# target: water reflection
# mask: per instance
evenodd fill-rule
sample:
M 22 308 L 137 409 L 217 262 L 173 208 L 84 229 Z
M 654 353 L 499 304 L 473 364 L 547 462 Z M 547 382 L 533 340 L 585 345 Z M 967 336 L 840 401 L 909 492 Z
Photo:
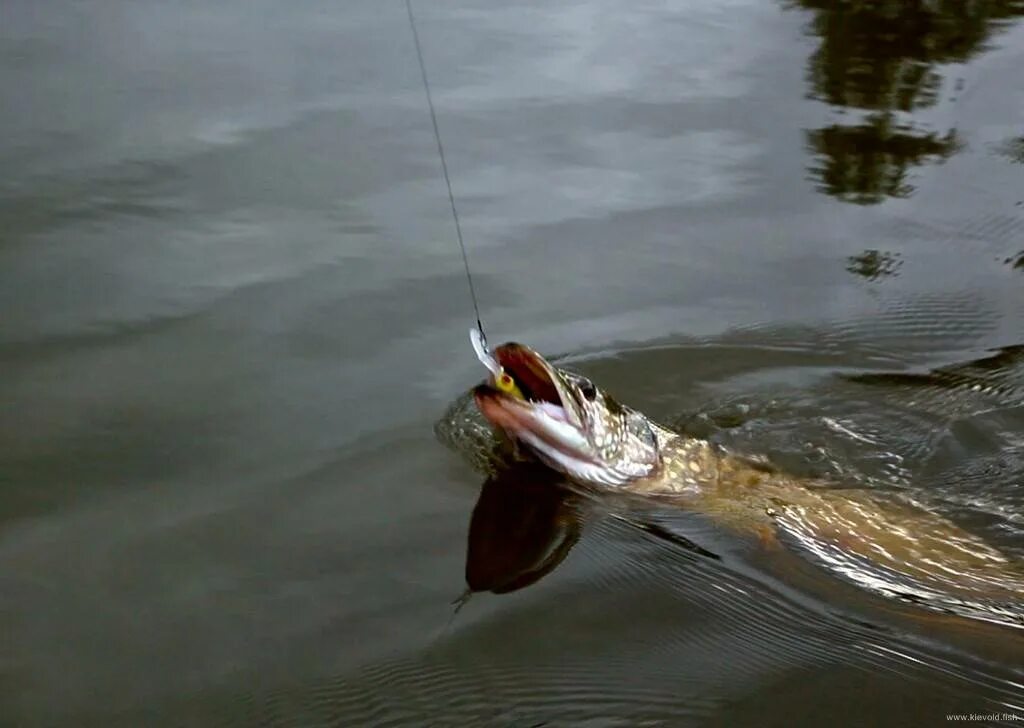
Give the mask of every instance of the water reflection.
M 808 170 L 822 192 L 856 204 L 875 204 L 889 197 L 904 197 L 914 192 L 907 175 L 911 168 L 950 157 L 959 147 L 955 128 L 943 133 L 925 130 L 907 117 L 915 111 L 935 105 L 944 86 L 940 65 L 966 61 L 988 48 L 990 39 L 1013 18 L 1024 15 L 1024 3 L 1014 0 L 983 2 L 904 0 L 795 0 L 789 5 L 814 13 L 808 30 L 822 41 L 806 65 L 810 97 L 831 105 L 868 111 L 867 117 L 850 124 L 835 124 L 806 132 L 807 147 L 816 159 Z
M 999 148 L 999 152 L 1011 160 L 1018 163 L 1024 164 L 1024 136 L 1017 138 L 1012 138 L 1003 143 Z
M 868 117 L 865 123 L 857 125 L 835 125 L 805 132 L 808 148 L 815 156 L 815 163 L 809 168 L 818 190 L 846 201 L 861 204 L 874 204 L 888 197 L 904 198 L 910 195 L 914 188 L 907 180 L 908 170 L 924 163 L 949 158 L 959 146 L 954 129 L 941 136 L 920 130 L 909 124 L 898 124 L 893 114 L 875 114 Z
M 873 249 L 869 249 L 858 255 L 850 256 L 847 260 L 847 271 L 871 281 L 875 281 L 881 278 L 894 276 L 898 275 L 898 269 L 903 265 L 899 254 Z
M 581 531 L 583 500 L 567 489 L 562 475 L 538 464 L 524 462 L 517 463 L 488 479 L 484 484 L 470 520 L 465 576 L 471 592 L 489 591 L 498 594 L 511 592 L 535 583 L 551 572 L 563 561 L 577 541 Z
M 485 481 L 470 521 L 465 572 L 469 593 L 488 591 L 497 594 L 509 593 L 534 584 L 552 572 L 562 563 L 581 536 L 585 521 L 610 517 L 654 538 L 706 558 L 718 560 L 719 556 L 638 512 L 613 507 L 610 498 L 597 497 L 573 490 L 564 476 L 534 461 L 519 461 L 508 466 Z

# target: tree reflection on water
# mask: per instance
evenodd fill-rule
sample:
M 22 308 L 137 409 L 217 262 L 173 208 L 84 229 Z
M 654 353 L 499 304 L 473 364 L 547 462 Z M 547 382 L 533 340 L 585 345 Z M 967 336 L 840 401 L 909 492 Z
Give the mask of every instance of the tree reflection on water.
M 807 30 L 822 41 L 808 61 L 806 74 L 810 97 L 834 106 L 867 111 L 866 117 L 848 125 L 838 123 L 806 132 L 807 148 L 816 158 L 809 170 L 819 190 L 842 200 L 860 204 L 874 204 L 890 197 L 906 197 L 914 191 L 907 177 L 914 167 L 947 159 L 961 147 L 955 128 L 942 133 L 923 129 L 912 117 L 914 112 L 935 105 L 943 88 L 942 65 L 966 61 L 989 48 L 992 37 L 1024 12 L 1024 0 L 846 0 L 838 3 L 825 0 L 793 0 L 787 5 L 814 13 Z

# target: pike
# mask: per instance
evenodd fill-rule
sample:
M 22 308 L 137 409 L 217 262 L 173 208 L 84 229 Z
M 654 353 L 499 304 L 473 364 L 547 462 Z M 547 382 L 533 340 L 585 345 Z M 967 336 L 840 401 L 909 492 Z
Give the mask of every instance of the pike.
M 443 440 L 484 468 L 499 467 L 491 428 L 498 430 L 521 449 L 589 491 L 635 494 L 704 514 L 728 530 L 759 536 L 763 544 L 777 545 L 782 537 L 795 541 L 833 571 L 871 590 L 938 610 L 1024 629 L 1024 571 L 1011 558 L 927 508 L 863 489 L 831 488 L 827 482 L 796 477 L 778 470 L 763 459 L 733 453 L 706 440 L 676 433 L 617 401 L 584 376 L 556 367 L 528 346 L 508 342 L 489 352 L 482 342 L 473 341 L 478 355 L 491 374 L 472 390 L 472 398 L 486 422 L 450 414 L 447 426 L 438 428 Z

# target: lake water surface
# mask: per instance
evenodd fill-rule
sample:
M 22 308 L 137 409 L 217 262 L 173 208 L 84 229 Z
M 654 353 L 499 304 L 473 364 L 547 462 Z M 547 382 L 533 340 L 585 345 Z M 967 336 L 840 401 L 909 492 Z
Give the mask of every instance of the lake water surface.
M 792 552 L 767 553 L 693 514 L 651 512 L 648 528 L 542 483 L 488 482 L 436 441 L 433 424 L 484 373 L 466 341 L 472 315 L 404 5 L 400 2 L 4 1 L 0 14 L 0 514 L 0 723 L 15 725 L 795 726 L 947 725 L 947 714 L 1024 715 L 1024 630 L 949 618 L 865 593 Z M 1024 560 L 1024 50 L 1021 2 L 745 0 L 662 2 L 445 0 L 414 5 L 483 314 L 492 343 L 512 338 L 570 362 L 647 415 L 810 473 L 909 496 Z M 454 613 L 468 579 L 478 590 Z

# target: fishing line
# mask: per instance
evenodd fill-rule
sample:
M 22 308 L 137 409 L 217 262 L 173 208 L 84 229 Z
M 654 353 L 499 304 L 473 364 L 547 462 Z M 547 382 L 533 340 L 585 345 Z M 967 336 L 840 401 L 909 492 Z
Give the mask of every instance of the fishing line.
M 453 193 L 436 115 L 421 46 L 412 9 L 411 0 L 406 0 L 407 11 L 423 82 L 433 128 L 454 221 L 457 236 L 476 318 L 477 327 L 484 342 L 486 342 L 477 299 L 469 264 Z

